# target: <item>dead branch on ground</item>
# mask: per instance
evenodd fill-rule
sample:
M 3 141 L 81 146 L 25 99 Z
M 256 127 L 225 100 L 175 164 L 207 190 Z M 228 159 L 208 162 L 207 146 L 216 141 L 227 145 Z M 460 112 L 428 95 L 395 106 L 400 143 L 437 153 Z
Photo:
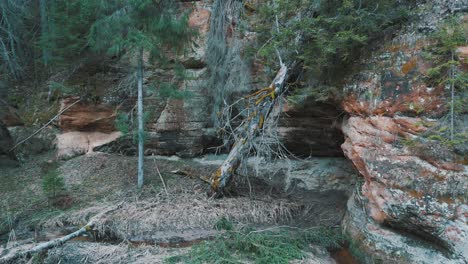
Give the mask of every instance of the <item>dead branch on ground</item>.
M 104 215 L 119 209 L 122 205 L 122 203 L 112 208 L 100 213 L 92 218 L 88 223 L 76 231 L 63 237 L 42 243 L 34 247 L 27 250 L 16 252 L 12 252 L 0 258 L 0 264 L 12 263 L 16 260 L 20 258 L 27 258 L 37 253 L 60 246 L 72 239 L 80 236 L 88 232 L 93 231 L 94 228 Z

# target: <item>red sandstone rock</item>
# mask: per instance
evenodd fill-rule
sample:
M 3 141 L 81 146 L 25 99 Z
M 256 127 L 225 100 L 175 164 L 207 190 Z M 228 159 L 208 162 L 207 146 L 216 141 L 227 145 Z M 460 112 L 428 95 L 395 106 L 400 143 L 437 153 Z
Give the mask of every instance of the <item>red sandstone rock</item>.
M 66 159 L 92 152 L 94 148 L 116 140 L 121 136 L 120 132 L 116 131 L 114 124 L 116 115 L 116 111 L 113 107 L 103 104 L 97 104 L 80 102 L 72 106 L 61 115 L 58 123 L 59 127 L 64 133 L 57 135 L 57 158 L 62 159 Z M 65 109 L 78 100 L 78 97 L 70 97 L 61 101 L 61 110 Z
M 418 149 L 396 143 L 392 138 L 396 139 L 404 135 L 412 135 L 415 131 L 407 127 L 417 127 L 418 118 L 374 116 L 370 117 L 351 117 L 342 125 L 346 140 L 342 147 L 346 156 L 351 160 L 364 178 L 365 182 L 362 188 L 362 194 L 367 200 L 365 206 L 369 217 L 378 223 L 391 225 L 398 229 L 413 233 L 439 241 L 458 254 L 467 254 L 464 250 L 467 246 L 468 228 L 462 215 L 468 212 L 463 196 L 468 186 L 467 171 L 462 165 L 444 161 L 431 156 L 425 149 L 420 149 L 425 153 L 417 153 Z M 438 232 L 451 226 L 455 228 L 460 232 Z M 443 197 L 452 197 L 451 204 L 447 204 Z M 462 212 L 458 214 L 451 213 L 456 208 Z
M 112 107 L 107 105 L 79 102 L 67 110 L 59 117 L 58 124 L 60 129 L 64 131 L 88 131 L 108 133 L 116 131 L 114 124 L 116 114 L 116 110 Z M 66 108 L 77 100 L 77 97 L 62 99 L 60 111 Z
M 204 36 L 208 33 L 209 27 L 209 21 L 211 13 L 209 10 L 204 8 L 200 7 L 196 8 L 190 13 L 189 18 L 189 26 L 198 30 L 199 33 Z
M 468 258 L 468 236 L 466 192 L 468 188 L 468 168 L 456 155 L 441 144 L 426 139 L 422 136 L 436 120 L 428 122 L 426 117 L 437 118 L 445 114 L 448 106 L 444 87 L 428 87 L 424 77 L 432 62 L 424 60 L 423 49 L 427 44 L 425 36 L 407 32 L 405 28 L 392 42 L 392 48 L 382 48 L 370 56 L 363 63 L 363 70 L 351 78 L 345 88 L 347 95 L 341 104 L 350 117 L 344 120 L 342 128 L 346 140 L 341 148 L 365 179 L 355 198 L 350 200 L 345 226 L 353 235 L 361 237 L 366 250 L 394 263 L 394 249 L 408 252 L 408 263 L 465 263 Z M 441 249 L 436 250 L 422 246 L 406 245 L 411 236 L 435 245 Z M 468 47 L 461 47 L 457 50 L 459 59 L 465 61 L 468 56 Z

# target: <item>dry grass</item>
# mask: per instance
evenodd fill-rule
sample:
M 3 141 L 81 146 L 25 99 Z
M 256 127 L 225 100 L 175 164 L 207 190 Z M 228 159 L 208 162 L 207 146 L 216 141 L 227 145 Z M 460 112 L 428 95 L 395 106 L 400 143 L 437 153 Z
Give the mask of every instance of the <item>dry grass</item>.
M 288 222 L 301 210 L 296 204 L 282 200 L 254 200 L 244 197 L 239 197 L 220 200 L 209 199 L 203 194 L 180 193 L 166 197 L 161 196 L 156 198 L 125 202 L 120 209 L 103 217 L 97 227 L 100 233 L 119 240 L 167 242 L 176 237 L 189 241 L 213 235 L 213 226 L 222 216 L 235 223 L 249 225 L 268 225 Z M 94 215 L 114 205 L 110 203 L 105 203 L 74 212 L 69 212 L 53 218 L 45 222 L 42 227 L 46 229 L 52 229 L 69 225 L 83 225 Z
M 284 224 L 289 222 L 301 212 L 301 206 L 291 201 L 272 197 L 260 192 L 251 197 L 239 196 L 221 199 L 209 199 L 205 191 L 209 186 L 198 178 L 216 167 L 176 160 L 158 159 L 156 163 L 167 184 L 168 195 L 164 192 L 159 176 L 153 168 L 154 164 L 150 159 L 146 163 L 146 170 L 145 187 L 141 192 L 136 189 L 136 177 L 135 172 L 136 160 L 132 157 L 128 157 L 95 153 L 68 161 L 60 167 L 65 181 L 76 204 L 75 208 L 45 221 L 41 225 L 42 230 L 51 230 L 68 226 L 77 226 L 84 225 L 93 216 L 121 202 L 121 208 L 103 217 L 97 227 L 100 233 L 114 239 L 123 240 L 164 242 L 176 237 L 189 241 L 208 236 L 213 236 L 213 225 L 222 217 L 240 225 L 267 225 L 280 223 Z M 192 177 L 170 173 L 175 170 L 189 171 Z
M 170 249 L 158 247 L 145 246 L 133 247 L 130 245 L 124 244 L 114 245 L 102 243 L 97 244 L 97 243 L 70 242 L 61 247 L 50 250 L 44 264 L 66 263 L 70 264 L 101 263 L 138 263 L 142 264 L 153 263 L 163 263 L 166 258 L 177 254 L 184 253 L 187 249 Z
M 163 190 L 161 180 L 154 167 L 154 162 L 149 158 L 145 164 L 145 187 L 140 192 L 136 187 L 136 159 L 132 157 L 94 153 L 59 163 L 59 169 L 67 187 L 67 194 L 73 199 L 73 206 L 65 211 L 51 210 L 45 204 L 32 211 L 26 207 L 27 203 L 33 199 L 44 202 L 44 195 L 41 191 L 41 161 L 26 163 L 25 167 L 9 172 L 12 188 L 4 188 L 2 195 L 12 201 L 16 200 L 17 219 L 16 229 L 34 227 L 40 236 L 50 240 L 85 224 L 94 216 L 119 204 L 119 208 L 104 215 L 97 221 L 96 228 L 100 239 L 116 242 L 144 242 L 160 245 L 170 245 L 214 237 L 221 233 L 213 227 L 222 217 L 239 226 L 259 227 L 277 225 L 289 225 L 298 219 L 302 219 L 307 211 L 302 202 L 269 195 L 272 189 L 261 182 L 250 181 L 255 192 L 250 193 L 247 186 L 238 186 L 236 196 L 213 199 L 207 198 L 206 191 L 209 186 L 198 177 L 209 175 L 217 168 L 217 164 L 203 164 L 193 161 L 157 158 L 156 163 L 167 186 L 168 194 Z M 45 263 L 155 263 L 162 263 L 167 257 L 184 254 L 188 250 L 166 249 L 159 247 L 140 246 L 136 248 L 130 244 L 113 245 L 104 243 L 94 243 L 78 241 L 71 241 L 63 246 L 50 250 Z M 178 175 L 171 172 L 177 170 L 187 172 L 189 175 Z M 15 173 L 19 175 L 19 184 L 12 180 Z M 25 241 L 25 247 L 34 245 L 33 240 Z M 31 238 L 33 234 L 29 233 L 29 237 L 24 236 L 18 239 Z M 28 191 L 30 195 L 17 195 Z M 45 161 L 51 157 L 45 156 Z

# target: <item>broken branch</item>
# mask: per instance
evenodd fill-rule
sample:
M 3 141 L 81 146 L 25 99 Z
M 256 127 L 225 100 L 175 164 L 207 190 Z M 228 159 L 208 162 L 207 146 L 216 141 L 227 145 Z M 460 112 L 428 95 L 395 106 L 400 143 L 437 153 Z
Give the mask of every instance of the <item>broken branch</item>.
M 108 213 L 109 213 L 118 209 L 121 207 L 122 203 L 112 208 L 100 213 L 92 218 L 88 223 L 76 231 L 63 237 L 46 242 L 40 244 L 30 249 L 23 251 L 18 252 L 14 252 L 0 258 L 0 264 L 8 263 L 12 263 L 19 258 L 29 257 L 34 254 L 62 245 L 68 241 L 72 239 L 80 236 L 92 230 L 99 221 L 101 217 Z
M 32 134 L 26 138 L 22 140 L 9 150 L 9 151 L 13 151 L 14 149 L 28 140 L 33 137 L 41 131 L 51 123 L 62 114 L 76 104 L 82 100 L 80 99 L 79 99 L 73 103 L 60 112 L 55 116 L 51 119 L 44 125 Z

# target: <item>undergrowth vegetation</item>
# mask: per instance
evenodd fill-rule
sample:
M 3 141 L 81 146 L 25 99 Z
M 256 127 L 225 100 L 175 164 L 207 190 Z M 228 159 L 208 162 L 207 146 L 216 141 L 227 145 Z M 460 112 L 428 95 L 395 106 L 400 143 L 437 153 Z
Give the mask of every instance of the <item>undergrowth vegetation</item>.
M 42 188 L 49 198 L 53 199 L 57 197 L 63 190 L 64 192 L 65 185 L 63 177 L 60 175 L 60 171 L 57 169 L 53 169 L 48 171 L 45 175 L 42 180 Z
M 417 150 L 422 148 L 426 145 L 434 146 L 439 145 L 451 149 L 463 148 L 468 139 L 468 130 L 467 132 L 464 116 L 467 112 L 465 105 L 467 105 L 468 101 L 467 93 L 468 89 L 468 74 L 461 69 L 463 62 L 463 58 L 458 56 L 456 51 L 458 47 L 465 45 L 467 42 L 465 35 L 468 28 L 468 23 L 460 21 L 458 17 L 450 17 L 443 22 L 436 31 L 429 36 L 429 41 L 432 43 L 425 48 L 423 54 L 424 59 L 431 62 L 431 67 L 427 71 L 427 75 L 424 76 L 426 84 L 430 87 L 444 87 L 447 100 L 446 105 L 449 110 L 447 113 L 436 121 L 421 121 L 416 124 L 419 126 L 423 126 L 427 128 L 426 132 L 421 133 L 419 138 L 408 138 L 401 140 L 402 144 L 408 147 L 417 153 L 423 154 L 427 154 L 427 151 Z
M 455 17 L 451 17 L 444 22 L 431 36 L 433 44 L 428 46 L 424 52 L 425 59 L 432 62 L 432 67 L 428 69 L 426 80 L 427 84 L 434 87 L 443 86 L 449 99 L 448 105 L 450 110 L 447 115 L 440 119 L 439 123 L 428 130 L 423 136 L 430 140 L 438 141 L 450 147 L 466 143 L 468 139 L 468 133 L 463 117 L 466 112 L 466 106 L 468 102 L 467 92 L 468 90 L 468 74 L 459 68 L 464 63 L 462 59 L 456 55 L 456 49 L 460 46 L 467 45 L 466 34 L 468 27 L 468 23 L 460 21 L 460 19 Z
M 267 1 L 259 6 L 260 18 L 256 31 L 259 32 L 258 47 L 255 56 L 259 59 L 269 68 L 277 68 L 278 60 L 276 55 L 277 49 L 282 55 L 284 61 L 290 62 L 294 61 L 303 63 L 303 72 L 299 75 L 306 78 L 299 78 L 293 86 L 299 87 L 289 99 L 294 103 L 302 103 L 308 96 L 322 101 L 329 98 L 339 96 L 338 90 L 345 74 L 351 70 L 350 64 L 362 55 L 363 48 L 368 47 L 375 40 L 392 31 L 409 18 L 409 7 L 415 2 L 405 0 L 404 4 L 398 1 L 386 0 L 341 0 L 319 1 L 280 1 Z
M 195 246 L 185 255 L 174 256 L 166 259 L 166 263 L 254 263 L 262 264 L 279 263 L 289 263 L 293 260 L 305 259 L 312 254 L 319 254 L 318 249 L 312 246 L 317 246 L 331 251 L 339 249 L 345 246 L 350 246 L 350 252 L 355 256 L 362 259 L 364 256 L 362 252 L 350 238 L 342 234 L 340 228 L 331 228 L 319 227 L 307 229 L 301 229 L 282 227 L 275 227 L 262 230 L 257 230 L 249 228 L 232 229 L 232 223 L 222 217 L 215 227 L 219 229 L 220 226 L 228 227 L 223 234 L 219 235 L 212 240 L 203 242 Z

